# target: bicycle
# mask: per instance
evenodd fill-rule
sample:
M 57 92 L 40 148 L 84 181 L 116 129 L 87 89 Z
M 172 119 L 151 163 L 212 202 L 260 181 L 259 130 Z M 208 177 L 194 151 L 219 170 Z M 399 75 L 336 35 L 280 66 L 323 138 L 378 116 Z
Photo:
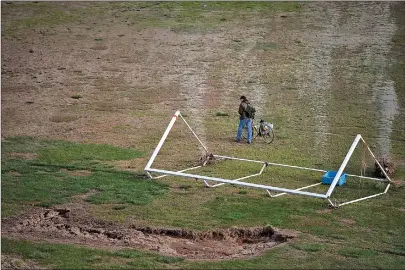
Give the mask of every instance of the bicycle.
M 273 124 L 265 122 L 265 121 L 261 119 L 259 123 L 255 125 L 255 119 L 252 119 L 252 132 L 253 134 L 252 139 L 257 139 L 255 138 L 260 137 L 267 143 L 271 143 L 274 139 L 274 128 Z M 242 133 L 242 138 L 245 139 L 247 138 L 247 125 L 243 128 Z

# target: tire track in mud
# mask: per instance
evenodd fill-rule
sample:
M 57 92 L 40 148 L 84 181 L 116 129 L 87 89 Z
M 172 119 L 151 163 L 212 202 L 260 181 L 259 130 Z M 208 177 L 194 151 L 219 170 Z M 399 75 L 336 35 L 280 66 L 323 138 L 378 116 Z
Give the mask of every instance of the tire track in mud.
M 293 233 L 277 231 L 271 227 L 238 228 L 234 227 L 230 228 L 205 231 L 200 232 L 192 230 L 169 228 L 139 227 L 135 225 L 126 226 L 110 222 L 95 219 L 88 215 L 80 204 L 69 207 L 64 206 L 47 209 L 36 209 L 19 217 L 5 218 L 2 222 L 2 236 L 9 237 L 42 241 L 44 239 L 50 242 L 80 244 L 91 247 L 112 249 L 129 248 L 143 249 L 160 253 L 169 256 L 181 256 L 187 259 L 196 260 L 218 260 L 249 257 L 260 255 L 267 250 L 287 241 L 288 239 L 297 236 Z

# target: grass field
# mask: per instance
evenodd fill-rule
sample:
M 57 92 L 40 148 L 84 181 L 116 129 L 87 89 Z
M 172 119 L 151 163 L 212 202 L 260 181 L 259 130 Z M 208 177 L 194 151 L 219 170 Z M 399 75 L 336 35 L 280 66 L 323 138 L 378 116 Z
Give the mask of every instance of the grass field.
M 405 6 L 401 3 L 347 3 L 241 2 L 2 2 L 2 131 L 1 154 L 1 212 L 3 228 L 1 243 L 2 268 L 27 269 L 281 269 L 405 269 L 405 111 L 405 38 Z M 271 198 L 263 191 L 228 184 L 217 188 L 205 188 L 202 182 L 178 177 L 166 177 L 151 181 L 143 169 L 177 108 L 207 146 L 218 154 L 323 169 L 335 169 L 339 167 L 356 134 L 362 135 L 374 153 L 389 155 L 395 165 L 394 184 L 385 195 L 330 210 L 325 200 L 289 195 Z M 95 244 L 85 237 L 78 242 L 70 235 L 60 237 L 36 224 L 35 214 L 50 208 L 66 208 L 79 205 L 86 215 L 76 216 L 83 232 L 89 225 L 110 226 L 118 231 L 123 228 L 173 228 L 201 232 L 239 228 L 271 227 L 295 235 L 286 241 L 257 255 L 234 259 L 190 259 L 184 256 L 168 255 L 157 249 L 137 248 L 100 242 Z M 275 125 L 275 141 L 268 145 L 258 140 L 251 145 L 233 143 L 237 122 L 236 110 L 240 93 L 248 93 L 257 107 L 261 118 L 270 119 Z M 176 170 L 196 165 L 203 150 L 180 118 L 154 163 L 158 168 Z M 253 183 L 295 188 L 319 182 L 323 174 L 269 166 L 263 175 L 248 180 Z M 197 169 L 195 173 L 232 179 L 258 172 L 260 165 L 241 162 L 219 161 L 212 165 Z M 347 184 L 334 190 L 334 199 L 344 201 L 384 191 L 385 185 L 349 179 Z M 356 150 L 347 168 L 347 172 L 357 174 L 361 165 L 363 152 L 361 148 Z M 18 233 L 9 224 L 20 227 L 27 222 L 44 234 Z M 328 186 L 321 185 L 310 191 L 325 192 Z M 368 155 L 369 169 L 375 165 Z M 32 214 L 32 220 L 23 219 Z
M 101 145 L 81 145 L 60 141 L 45 141 L 24 137 L 8 138 L 2 145 L 2 214 L 3 218 L 34 207 L 47 207 L 68 202 L 73 196 L 85 193 L 92 189 L 99 191 L 86 199 L 94 216 L 121 223 L 130 222 L 136 212 L 137 223 L 149 226 L 187 228 L 203 231 L 212 228 L 263 226 L 269 225 L 279 228 L 295 230 L 301 232 L 300 236 L 292 241 L 267 252 L 261 257 L 245 260 L 214 262 L 193 262 L 174 257 L 163 256 L 139 250 L 108 251 L 63 244 L 54 244 L 2 238 L 2 254 L 19 254 L 23 258 L 36 261 L 44 266 L 62 269 L 83 268 L 169 268 L 173 267 L 188 268 L 316 268 L 402 268 L 404 260 L 404 229 L 402 225 L 404 213 L 402 205 L 405 195 L 404 188 L 391 188 L 388 194 L 375 199 L 329 211 L 326 204 L 316 199 L 288 196 L 271 199 L 254 190 L 231 187 L 216 189 L 204 189 L 202 185 L 179 179 L 155 181 L 145 180 L 145 175 L 121 171 L 105 164 L 107 160 L 134 158 L 142 154 L 136 151 Z M 22 153 L 37 157 L 28 161 Z M 169 192 L 168 186 L 177 188 Z M 81 175 L 73 172 L 89 172 Z M 71 257 L 82 258 L 71 261 Z

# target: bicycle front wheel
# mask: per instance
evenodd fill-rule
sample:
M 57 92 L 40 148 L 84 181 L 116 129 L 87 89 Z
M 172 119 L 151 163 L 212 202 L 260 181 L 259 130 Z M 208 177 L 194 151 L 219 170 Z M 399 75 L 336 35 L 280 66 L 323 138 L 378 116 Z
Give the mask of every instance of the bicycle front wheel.
M 267 143 L 271 143 L 274 139 L 274 133 L 272 128 L 270 131 L 265 134 L 262 135 L 263 140 Z
M 246 139 L 248 138 L 247 133 L 248 135 L 248 131 L 247 127 L 244 127 L 242 131 L 242 139 Z M 257 129 L 255 126 L 253 127 L 252 128 L 252 139 L 256 138 L 257 134 L 258 134 Z

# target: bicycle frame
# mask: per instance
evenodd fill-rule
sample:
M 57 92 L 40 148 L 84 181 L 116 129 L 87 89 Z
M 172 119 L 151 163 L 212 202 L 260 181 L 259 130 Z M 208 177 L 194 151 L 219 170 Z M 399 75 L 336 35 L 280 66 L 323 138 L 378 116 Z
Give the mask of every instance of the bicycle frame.
M 262 137 L 265 142 L 270 143 L 273 141 L 274 137 L 273 125 L 271 123 L 270 129 L 266 134 L 262 134 L 260 130 L 261 125 L 260 121 L 256 121 L 255 119 L 252 119 L 252 140 L 259 136 L 260 137 Z M 246 138 L 244 133 L 243 135 L 242 133 L 242 137 Z M 247 126 L 246 127 L 245 125 L 244 130 L 247 130 Z M 268 135 L 268 138 L 265 137 Z

